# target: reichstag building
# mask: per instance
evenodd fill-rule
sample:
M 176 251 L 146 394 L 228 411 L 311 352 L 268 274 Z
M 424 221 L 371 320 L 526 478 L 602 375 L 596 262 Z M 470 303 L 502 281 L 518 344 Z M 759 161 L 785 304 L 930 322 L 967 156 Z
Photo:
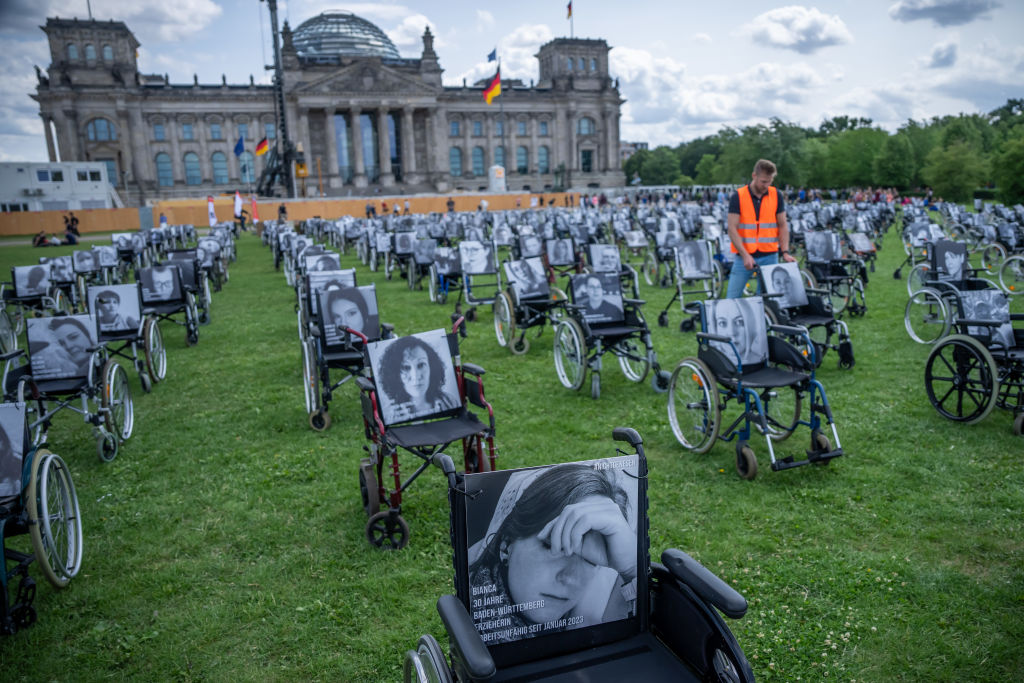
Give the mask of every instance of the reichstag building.
M 502 79 L 502 95 L 489 106 L 481 96 L 485 83 L 442 86 L 442 70 L 429 28 L 423 33 L 423 50 L 418 58 L 405 58 L 379 27 L 351 13 L 331 11 L 309 19 L 292 31 L 286 21 L 281 32 L 284 106 L 289 136 L 306 160 L 305 195 L 331 197 L 486 189 L 489 166 L 505 166 L 508 190 L 537 192 L 556 187 L 622 187 L 619 124 L 621 97 L 608 71 L 608 46 L 604 40 L 557 38 L 540 47 L 538 83 Z M 253 156 L 254 145 L 267 136 L 273 146 L 277 136 L 273 86 L 244 83 L 171 83 L 165 75 L 139 74 L 136 61 L 137 39 L 123 22 L 49 18 L 45 25 L 52 61 L 45 73 L 37 67 L 38 86 L 34 98 L 39 104 L 50 161 L 101 161 L 128 205 L 230 191 L 254 183 L 269 155 Z M 240 135 L 245 139 L 245 152 L 237 157 L 233 150 Z

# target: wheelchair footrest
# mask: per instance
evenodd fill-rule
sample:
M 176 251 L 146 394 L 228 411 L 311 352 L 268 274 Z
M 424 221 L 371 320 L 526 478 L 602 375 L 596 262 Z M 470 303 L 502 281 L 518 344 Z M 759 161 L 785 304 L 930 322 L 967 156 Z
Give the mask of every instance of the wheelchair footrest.
M 807 451 L 807 459 L 797 461 L 790 457 L 775 460 L 771 465 L 772 471 L 779 471 L 799 467 L 818 462 L 825 462 L 843 455 L 843 450 L 840 448 L 832 451 L 820 453 Z

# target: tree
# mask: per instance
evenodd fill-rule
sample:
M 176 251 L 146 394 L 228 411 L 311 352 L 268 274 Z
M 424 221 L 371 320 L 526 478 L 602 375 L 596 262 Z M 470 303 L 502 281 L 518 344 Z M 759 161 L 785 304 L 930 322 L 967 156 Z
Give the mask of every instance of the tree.
M 1000 200 L 1007 204 L 1024 201 L 1024 145 L 1024 126 L 1018 126 L 1016 130 L 1020 132 L 1018 136 L 1004 143 L 1002 151 L 994 156 L 992 162 L 992 176 L 996 184 Z
M 672 149 L 666 146 L 659 146 L 641 162 L 640 175 L 645 185 L 665 185 L 672 184 L 680 174 L 679 161 Z
M 937 127 L 917 122 L 913 120 L 909 120 L 898 130 L 897 135 L 904 136 L 910 141 L 913 158 L 913 174 L 910 187 L 918 187 L 924 184 L 921 173 L 928 155 L 935 146 L 937 137 Z
M 803 184 L 812 187 L 820 188 L 829 187 L 828 179 L 826 168 L 829 153 L 827 144 L 822 139 L 809 137 L 801 142 L 801 160 Z
M 876 183 L 886 187 L 893 187 L 903 190 L 911 187 L 915 173 L 912 147 L 908 136 L 898 135 L 890 135 L 884 142 L 873 163 L 873 169 Z
M 871 128 L 857 128 L 844 131 L 828 139 L 829 157 L 826 163 L 826 171 L 830 187 L 869 186 L 875 185 L 873 163 L 888 135 L 884 130 Z
M 948 201 L 964 202 L 970 198 L 973 192 L 983 181 L 987 173 L 987 165 L 980 152 L 973 149 L 965 142 L 957 141 L 946 148 L 936 147 L 929 153 L 922 174 L 923 178 L 932 188 L 936 196 Z M 1019 174 L 1019 166 L 1015 169 Z
M 711 154 L 704 154 L 696 166 L 696 183 L 699 185 L 710 185 L 714 184 L 714 176 L 713 176 L 716 158 Z
M 635 152 L 627 159 L 623 165 L 623 170 L 628 182 L 633 180 L 633 178 L 640 175 L 640 170 L 645 159 L 649 156 L 650 152 L 644 149 L 640 149 Z

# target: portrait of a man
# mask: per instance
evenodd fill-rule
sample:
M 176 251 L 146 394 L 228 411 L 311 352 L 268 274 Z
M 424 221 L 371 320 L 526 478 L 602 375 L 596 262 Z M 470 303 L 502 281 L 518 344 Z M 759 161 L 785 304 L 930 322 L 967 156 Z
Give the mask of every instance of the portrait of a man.
M 175 301 L 182 298 L 180 279 L 180 272 L 176 264 L 168 264 L 149 267 L 141 271 L 142 296 L 145 303 L 152 303 L 168 301 Z
M 544 269 L 543 263 L 540 257 L 505 262 L 504 266 L 506 277 L 513 287 L 518 298 L 523 299 L 546 297 L 550 291 Z
M 137 331 L 140 319 L 139 284 L 132 284 L 101 286 L 90 287 L 88 291 L 89 309 L 97 319 L 98 328 L 101 333 L 115 333 Z
M 573 275 L 572 280 L 573 298 L 574 302 L 583 306 L 582 311 L 584 318 L 590 323 L 618 322 L 623 319 L 623 305 L 621 293 L 621 284 L 616 274 L 600 273 Z

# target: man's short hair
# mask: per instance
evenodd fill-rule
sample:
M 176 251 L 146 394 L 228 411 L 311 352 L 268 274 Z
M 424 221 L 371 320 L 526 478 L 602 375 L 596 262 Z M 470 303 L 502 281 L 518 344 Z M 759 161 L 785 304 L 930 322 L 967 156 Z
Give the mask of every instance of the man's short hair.
M 765 159 L 759 159 L 754 166 L 754 173 L 757 174 L 769 175 L 773 176 L 777 174 L 777 167 L 772 161 Z

